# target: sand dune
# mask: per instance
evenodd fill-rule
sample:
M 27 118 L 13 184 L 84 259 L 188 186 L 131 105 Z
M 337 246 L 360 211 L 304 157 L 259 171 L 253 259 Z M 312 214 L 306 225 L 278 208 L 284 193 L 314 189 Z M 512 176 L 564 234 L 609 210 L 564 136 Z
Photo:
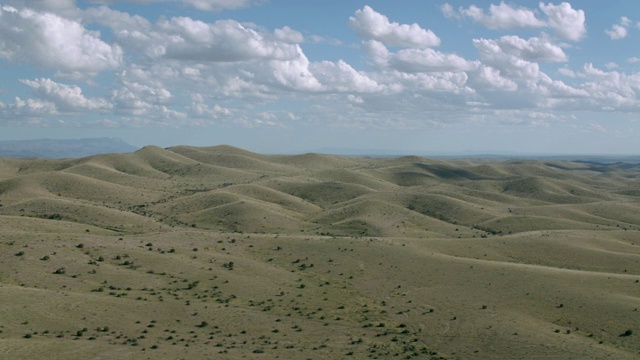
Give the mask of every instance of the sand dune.
M 149 146 L 130 154 L 112 154 L 65 160 L 0 159 L 0 358 L 23 359 L 113 358 L 134 359 L 161 358 L 279 358 L 574 359 L 638 359 L 640 300 L 640 164 L 528 160 L 499 161 L 476 159 L 435 160 L 414 156 L 375 159 L 316 154 L 268 156 L 225 145 L 205 148 L 182 146 L 165 149 Z

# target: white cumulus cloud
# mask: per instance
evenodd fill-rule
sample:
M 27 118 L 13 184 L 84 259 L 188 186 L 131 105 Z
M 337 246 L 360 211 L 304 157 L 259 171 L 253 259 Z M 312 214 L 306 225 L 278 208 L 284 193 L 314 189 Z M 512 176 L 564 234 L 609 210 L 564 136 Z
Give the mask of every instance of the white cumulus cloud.
M 303 40 L 301 33 L 287 27 L 276 30 L 274 34 L 262 32 L 233 20 L 221 20 L 211 23 L 186 17 L 161 18 L 153 25 L 145 19 L 102 7 L 87 11 L 87 18 L 111 28 L 117 41 L 126 49 L 154 59 L 164 58 L 185 61 L 212 62 L 234 62 L 256 60 L 292 60 L 299 56 L 297 43 Z
M 41 122 L 33 120 L 58 114 L 55 104 L 51 102 L 38 99 L 28 99 L 24 100 L 19 97 L 16 97 L 13 104 L 0 104 L 0 116 L 4 119 L 11 123 L 18 119 L 22 122 L 24 119 L 29 124 L 39 125 Z
M 637 73 L 629 75 L 618 71 L 605 71 L 596 68 L 590 63 L 584 65 L 582 75 L 592 81 L 583 84 L 583 88 L 591 95 L 591 102 L 603 108 L 612 108 L 638 111 L 640 108 L 640 100 L 637 94 L 640 93 L 640 74 Z
M 259 5 L 265 2 L 267 0 L 88 0 L 91 2 L 97 4 L 110 5 L 119 2 L 126 2 L 144 4 L 149 4 L 166 2 L 171 1 L 180 2 L 185 5 L 196 8 L 196 9 L 206 11 L 212 11 L 233 10 Z M 49 2 L 76 2 L 73 0 L 36 0 L 34 1 Z M 32 1 L 30 0 L 17 0 L 20 1 Z
M 0 103 L 0 118 L 4 119 L 11 123 L 18 121 L 33 125 L 42 125 L 48 122 L 44 119 L 54 116 L 65 115 L 76 115 L 91 113 L 107 113 L 113 108 L 113 104 L 102 98 L 89 98 L 84 95 L 81 88 L 75 85 L 70 85 L 58 83 L 48 78 L 40 78 L 33 80 L 27 80 L 23 79 L 19 81 L 28 87 L 32 90 L 34 98 L 23 99 L 17 96 L 13 103 L 7 104 Z
M 558 68 L 558 73 L 561 75 L 572 78 L 574 78 L 577 76 L 575 72 L 566 66 L 559 69 Z
M 414 48 L 402 49 L 394 53 L 389 51 L 382 43 L 374 40 L 365 42 L 365 49 L 372 59 L 373 63 L 380 67 L 395 69 L 404 72 L 429 72 L 452 71 L 464 71 L 472 69 L 474 66 L 467 60 L 455 54 L 445 53 L 434 50 L 430 48 Z
M 451 4 L 447 3 L 445 3 L 440 6 L 440 9 L 444 16 L 449 19 L 456 19 L 460 18 L 460 16 L 456 11 Z
M 376 40 L 381 42 L 388 46 L 413 47 L 421 47 L 438 46 L 441 40 L 430 30 L 424 29 L 417 24 L 400 24 L 396 22 L 390 22 L 388 17 L 375 11 L 370 6 L 365 6 L 364 8 L 355 12 L 354 16 L 349 18 L 349 24 L 360 37 L 367 40 Z
M 481 24 L 486 27 L 492 29 L 507 29 L 525 27 L 545 27 L 545 22 L 537 18 L 533 10 L 522 7 L 518 7 L 501 2 L 497 5 L 491 4 L 488 13 L 485 13 L 484 10 L 474 5 L 467 8 L 460 8 L 459 11 L 461 15 Z M 452 7 L 446 7 L 444 10 L 451 16 Z
M 514 91 L 518 89 L 517 83 L 510 79 L 503 76 L 498 69 L 488 66 L 480 65 L 477 70 L 473 73 L 472 82 L 474 82 L 480 87 L 484 87 L 491 90 Z
M 296 58 L 298 54 L 296 45 L 266 39 L 264 35 L 233 20 L 222 20 L 211 24 L 185 17 L 180 17 L 167 20 L 160 20 L 155 38 L 151 44 L 163 48 L 162 56 L 174 59 L 206 61 L 241 61 L 261 58 L 266 59 L 277 59 L 284 60 Z
M 85 2 L 70 0 L 4 0 L 13 6 L 0 6 L 0 62 L 33 64 L 43 75 L 25 76 L 31 80 L 9 80 L 31 91 L 31 95 L 10 95 L 12 84 L 1 84 L 0 121 L 40 125 L 63 121 L 67 124 L 101 123 L 105 126 L 215 126 L 221 123 L 250 127 L 286 125 L 297 119 L 306 124 L 319 123 L 358 128 L 441 126 L 481 118 L 485 121 L 537 124 L 552 121 L 555 110 L 640 112 L 640 75 L 624 70 L 640 60 L 632 54 L 605 65 L 601 69 L 569 63 L 569 55 L 581 50 L 564 42 L 582 40 L 586 35 L 585 14 L 568 3 L 536 3 L 533 7 L 518 6 L 506 0 L 493 5 L 456 7 L 446 3 L 439 7 L 445 17 L 458 20 L 460 27 L 473 23 L 492 29 L 532 29 L 540 35 L 525 37 L 510 35 L 485 39 L 470 39 L 478 54 L 472 58 L 454 50 L 437 51 L 441 39 L 423 25 L 396 22 L 366 5 L 343 19 L 360 38 L 368 66 L 349 60 L 326 59 L 336 54 L 321 54 L 313 44 L 346 45 L 351 41 L 304 33 L 281 23 L 273 27 L 214 16 L 192 10 L 218 11 L 256 5 L 264 1 L 200 0 L 92 0 Z M 122 1 L 163 5 L 178 12 L 152 19 L 142 12 L 137 15 L 94 4 L 115 4 Z M 636 23 L 624 16 L 606 32 L 613 38 L 622 38 Z M 88 81 L 63 84 L 49 79 L 55 74 Z M 315 52 L 309 58 L 303 50 L 306 45 Z M 89 77 L 105 71 L 107 76 Z M 293 103 L 295 114 L 289 112 Z
M 616 24 L 614 24 L 611 29 L 610 29 L 605 30 L 605 33 L 613 40 L 617 40 L 625 38 L 627 35 L 627 29 L 624 27 L 620 25 Z
M 539 6 L 548 18 L 547 25 L 554 29 L 557 35 L 561 38 L 574 41 L 579 41 L 585 36 L 587 31 L 585 21 L 585 12 L 582 10 L 576 10 L 572 8 L 571 4 L 564 2 L 558 5 L 555 5 L 551 3 L 545 4 L 541 2 Z
M 498 69 L 506 76 L 512 79 L 526 79 L 536 81 L 542 76 L 538 63 L 525 60 L 515 55 L 503 50 L 500 43 L 494 40 L 484 39 L 474 39 L 473 44 L 478 49 L 481 61 L 485 64 Z
M 59 70 L 59 75 L 78 78 L 92 76 L 102 71 L 117 69 L 123 62 L 123 50 L 117 45 L 109 44 L 101 40 L 98 32 L 87 30 L 80 22 L 68 19 L 49 12 L 38 12 L 27 8 L 18 9 L 2 5 L 0 9 L 0 57 L 13 62 L 30 62 L 42 68 Z
M 124 72 L 119 75 L 122 86 L 112 89 L 110 101 L 115 105 L 116 111 L 124 114 L 143 115 L 153 113 L 163 112 L 163 108 L 173 100 L 173 96 L 169 90 L 163 87 L 162 83 L 156 80 L 144 79 L 148 74 L 138 69 L 134 69 L 130 72 Z
M 380 84 L 363 72 L 356 71 L 353 67 L 344 61 L 341 60 L 337 62 L 324 61 L 311 64 L 311 68 L 316 77 L 322 82 L 324 86 L 334 91 L 343 92 L 351 92 L 368 93 L 381 91 L 385 88 Z
M 631 24 L 631 20 L 626 17 L 621 17 L 620 22 L 617 24 L 612 25 L 611 29 L 606 29 L 605 32 L 612 40 L 617 40 L 622 39 L 626 37 L 628 33 L 628 29 Z
M 47 101 L 55 105 L 56 109 L 61 112 L 77 113 L 82 111 L 101 110 L 111 109 L 112 105 L 104 99 L 89 99 L 82 93 L 82 89 L 79 86 L 62 84 L 46 78 L 40 78 L 35 80 L 21 80 L 22 83 L 31 88 L 35 95 L 41 100 Z
M 552 28 L 559 38 L 575 41 L 581 40 L 586 34 L 585 14 L 583 10 L 572 9 L 571 3 L 563 2 L 558 5 L 540 2 L 538 7 L 546 17 L 546 19 L 539 17 L 536 10 L 502 2 L 498 5 L 490 4 L 488 12 L 477 6 L 461 7 L 456 11 L 448 2 L 440 7 L 440 8 L 446 18 L 467 18 L 488 28 L 493 29 L 538 28 Z
M 24 8 L 37 9 L 46 12 L 54 13 L 55 14 L 66 17 L 72 17 L 78 14 L 77 4 L 75 0 L 6 0 L 2 3 L 18 8 Z
M 291 60 L 282 61 L 274 60 L 270 62 L 273 75 L 279 84 L 294 89 L 306 91 L 317 91 L 322 89 L 322 86 L 318 80 L 309 69 L 310 62 L 298 46 L 298 56 Z
M 201 101 L 195 101 L 186 108 L 192 116 L 198 118 L 213 120 L 218 119 L 222 117 L 227 117 L 231 115 L 232 111 L 225 107 L 221 106 L 217 104 L 209 105 Z
M 527 61 L 543 62 L 564 62 L 568 61 L 568 57 L 560 47 L 544 39 L 533 37 L 526 40 L 516 36 L 504 36 L 496 40 L 490 40 L 482 39 L 478 41 L 474 40 L 474 44 L 478 44 L 483 43 L 485 48 L 505 53 Z
M 304 42 L 304 36 L 300 32 L 293 29 L 287 26 L 282 27 L 284 28 L 274 30 L 274 34 L 277 40 L 288 43 L 300 43 Z
M 237 9 L 251 6 L 263 2 L 259 0 L 181 0 L 186 4 L 190 5 L 200 10 L 211 11 L 219 11 L 225 9 Z

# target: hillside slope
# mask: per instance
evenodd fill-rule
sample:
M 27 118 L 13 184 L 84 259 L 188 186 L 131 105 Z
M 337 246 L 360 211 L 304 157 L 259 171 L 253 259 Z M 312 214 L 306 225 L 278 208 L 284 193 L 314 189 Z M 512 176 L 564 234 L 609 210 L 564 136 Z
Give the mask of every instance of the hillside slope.
M 0 158 L 0 358 L 23 359 L 116 358 L 129 359 L 288 358 L 565 359 L 637 359 L 640 354 L 640 170 L 640 164 L 526 160 L 492 161 L 478 159 L 438 160 L 412 156 L 379 159 L 313 154 L 289 156 L 267 156 L 228 146 L 162 148 L 150 146 L 133 153 L 58 160 Z

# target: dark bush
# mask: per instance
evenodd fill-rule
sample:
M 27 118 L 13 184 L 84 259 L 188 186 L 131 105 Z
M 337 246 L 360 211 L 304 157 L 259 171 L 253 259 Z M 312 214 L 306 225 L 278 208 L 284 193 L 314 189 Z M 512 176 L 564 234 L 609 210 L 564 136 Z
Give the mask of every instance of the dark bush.
M 632 335 L 633 333 L 634 332 L 630 329 L 627 329 L 625 332 L 619 335 L 621 337 L 627 337 Z

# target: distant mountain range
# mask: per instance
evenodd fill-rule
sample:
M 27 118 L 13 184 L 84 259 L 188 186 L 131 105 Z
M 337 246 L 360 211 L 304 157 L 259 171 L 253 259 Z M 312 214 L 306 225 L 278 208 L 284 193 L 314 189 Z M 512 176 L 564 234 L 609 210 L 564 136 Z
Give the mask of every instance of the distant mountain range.
M 0 141 L 0 157 L 31 157 L 54 158 L 79 158 L 93 155 L 109 153 L 124 153 L 137 151 L 138 148 L 129 144 L 118 138 L 105 138 L 65 139 L 67 140 L 49 139 L 17 140 L 13 141 Z

